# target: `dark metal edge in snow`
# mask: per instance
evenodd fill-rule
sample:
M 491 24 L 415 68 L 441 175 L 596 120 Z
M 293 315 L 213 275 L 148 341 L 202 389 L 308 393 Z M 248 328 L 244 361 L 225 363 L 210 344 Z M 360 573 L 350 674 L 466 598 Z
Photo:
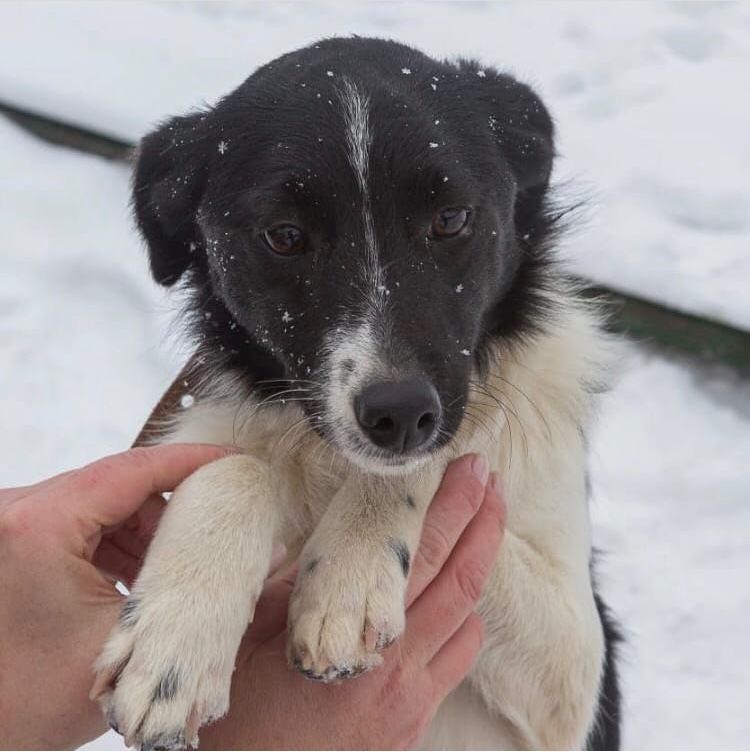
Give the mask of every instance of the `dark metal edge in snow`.
M 89 129 L 71 122 L 66 122 L 18 107 L 0 99 L 0 114 L 39 138 L 51 143 L 113 160 L 127 161 L 133 152 L 133 144 L 113 136 Z
M 750 376 L 750 332 L 700 316 L 679 311 L 651 301 L 607 287 L 594 284 L 587 280 L 582 280 L 585 297 L 600 299 L 610 315 L 610 326 L 612 330 L 626 335 L 636 342 L 651 345 L 676 354 L 686 354 L 705 362 L 719 362 L 734 367 L 741 375 Z

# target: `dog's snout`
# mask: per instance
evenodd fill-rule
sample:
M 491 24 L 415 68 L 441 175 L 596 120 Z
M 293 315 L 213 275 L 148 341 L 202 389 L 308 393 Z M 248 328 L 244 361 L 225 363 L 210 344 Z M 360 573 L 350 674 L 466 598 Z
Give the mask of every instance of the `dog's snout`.
M 376 446 L 396 452 L 404 452 L 417 449 L 427 444 L 433 437 L 437 429 L 441 413 L 440 399 L 435 389 L 428 381 L 390 382 L 375 383 L 367 387 L 355 398 L 354 406 L 357 419 L 363 431 Z

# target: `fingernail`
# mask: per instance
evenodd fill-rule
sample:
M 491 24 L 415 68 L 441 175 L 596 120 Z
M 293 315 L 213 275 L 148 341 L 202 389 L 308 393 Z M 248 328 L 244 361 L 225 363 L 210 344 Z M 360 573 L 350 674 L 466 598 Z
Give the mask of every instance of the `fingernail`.
M 489 474 L 489 467 L 488 462 L 485 456 L 480 454 L 474 456 L 471 466 L 472 472 L 480 481 L 484 485 L 486 485 Z
M 489 484 L 490 488 L 496 495 L 501 496 L 503 491 L 502 482 L 499 473 L 495 472 L 491 472 L 489 480 Z

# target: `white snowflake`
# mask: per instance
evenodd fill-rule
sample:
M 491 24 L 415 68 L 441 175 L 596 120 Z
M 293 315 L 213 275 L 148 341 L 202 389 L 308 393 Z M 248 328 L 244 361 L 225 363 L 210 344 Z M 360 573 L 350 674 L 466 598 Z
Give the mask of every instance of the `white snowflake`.
M 333 71 L 329 70 L 325 72 L 328 77 L 333 77 L 334 75 Z
M 410 75 L 412 71 L 411 70 L 410 68 L 406 67 L 405 67 L 401 69 L 401 72 L 406 75 Z
M 195 402 L 195 398 L 190 394 L 184 394 L 181 398 L 180 403 L 182 407 L 186 409 L 192 407 Z
M 440 145 L 436 142 L 429 142 L 429 147 L 433 149 L 440 147 L 438 146 Z
M 442 180 L 444 183 L 448 182 L 449 178 L 446 176 L 444 176 Z
M 455 292 L 460 294 L 464 289 L 464 285 L 459 283 L 455 288 Z
M 486 72 L 483 70 L 478 70 L 477 72 L 477 76 L 481 78 L 485 78 L 486 76 Z
M 430 85 L 434 92 L 437 88 L 437 85 L 433 83 L 430 84 Z
M 462 355 L 467 357 L 471 355 L 470 351 L 467 349 L 462 349 L 460 352 Z
M 293 320 L 293 316 L 287 311 L 285 310 L 281 318 L 282 322 L 287 323 L 291 322 Z
M 221 155 L 225 154 L 228 148 L 228 144 L 225 140 L 221 140 L 218 145 L 218 151 Z

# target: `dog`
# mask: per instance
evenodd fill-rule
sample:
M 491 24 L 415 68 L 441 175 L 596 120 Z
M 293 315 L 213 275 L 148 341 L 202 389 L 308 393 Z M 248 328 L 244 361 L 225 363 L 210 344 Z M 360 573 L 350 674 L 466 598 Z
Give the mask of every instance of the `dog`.
M 197 744 L 198 727 L 226 713 L 235 655 L 269 570 L 274 542 L 283 542 L 301 567 L 288 609 L 289 663 L 320 682 L 344 679 L 378 665 L 378 652 L 403 632 L 406 579 L 425 513 L 449 460 L 467 452 L 483 452 L 503 478 L 508 505 L 505 539 L 479 607 L 486 625 L 486 642 L 468 680 L 443 703 L 423 743 L 428 748 L 618 748 L 620 715 L 616 663 L 619 630 L 595 589 L 587 498 L 586 434 L 617 353 L 597 308 L 583 298 L 555 260 L 553 248 L 561 217 L 549 194 L 555 133 L 549 112 L 532 89 L 514 78 L 470 60 L 438 61 L 392 40 L 332 38 L 285 55 L 261 67 L 215 106 L 167 121 L 141 140 L 132 183 L 134 211 L 156 282 L 185 290 L 185 320 L 196 342 L 196 353 L 146 427 L 145 443 L 195 441 L 237 445 L 242 451 L 201 468 L 174 491 L 120 618 L 97 664 L 96 695 L 127 743 L 160 748 Z

